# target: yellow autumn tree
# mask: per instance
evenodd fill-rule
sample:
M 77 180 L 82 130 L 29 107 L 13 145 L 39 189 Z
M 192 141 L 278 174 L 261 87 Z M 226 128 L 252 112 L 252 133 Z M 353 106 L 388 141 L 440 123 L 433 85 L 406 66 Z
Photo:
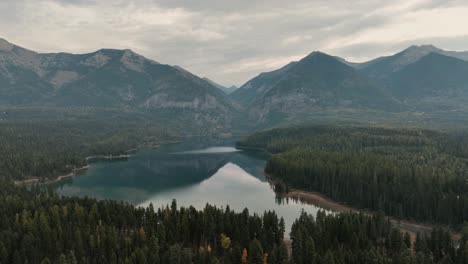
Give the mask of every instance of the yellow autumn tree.
M 228 250 L 230 247 L 231 243 L 231 239 L 224 234 L 221 234 L 221 241 L 222 247 L 226 250 Z

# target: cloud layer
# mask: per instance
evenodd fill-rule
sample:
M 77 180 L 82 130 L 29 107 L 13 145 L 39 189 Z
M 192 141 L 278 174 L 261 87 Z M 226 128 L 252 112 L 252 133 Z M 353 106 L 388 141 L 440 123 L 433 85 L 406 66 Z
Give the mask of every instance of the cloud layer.
M 60 51 L 77 53 L 90 52 L 104 47 L 113 48 L 129 48 L 147 57 L 163 63 L 179 65 L 201 76 L 206 76 L 225 85 L 239 85 L 261 72 L 279 68 L 290 61 L 299 59 L 312 51 L 317 50 L 340 56 L 352 61 L 361 61 L 395 52 L 413 44 L 431 44 L 452 50 L 468 50 L 468 15 L 468 0 L 398 0 L 392 1 L 370 0 L 317 0 L 313 1 L 247 0 L 226 1 L 212 0 L 2 0 L 0 4 L 0 36 L 16 44 L 42 52 L 55 52 Z

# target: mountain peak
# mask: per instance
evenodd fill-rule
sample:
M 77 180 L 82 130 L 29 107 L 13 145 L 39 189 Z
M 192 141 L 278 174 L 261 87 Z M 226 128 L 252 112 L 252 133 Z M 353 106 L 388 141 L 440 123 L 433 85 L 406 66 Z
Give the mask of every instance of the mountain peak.
M 425 49 L 431 49 L 435 50 L 434 49 L 438 50 L 440 49 L 431 44 L 423 44 L 425 45 L 421 45 L 418 47 Z
M 436 96 L 451 97 L 466 96 L 468 91 L 466 85 L 468 82 L 468 62 L 462 60 L 455 57 L 448 56 L 439 52 L 430 52 L 415 62 L 404 67 L 400 70 L 392 73 L 386 77 L 386 81 L 389 85 L 391 92 L 399 97 L 419 99 L 424 96 L 432 97 Z
M 136 71 L 142 72 L 143 68 L 146 63 L 155 64 L 159 64 L 158 62 L 148 59 L 136 53 L 129 49 L 123 49 L 125 50 L 117 49 L 101 49 L 91 54 L 91 56 L 83 62 L 83 64 L 94 67 L 98 68 L 106 65 L 109 61 L 114 60 L 118 60 L 129 69 Z
M 425 44 L 423 45 L 413 45 L 404 50 L 402 53 L 406 54 L 409 53 L 416 53 L 421 54 L 433 52 L 438 52 L 443 51 L 431 44 Z
M 143 72 L 144 66 L 146 63 L 155 64 L 159 64 L 158 62 L 145 58 L 145 57 L 138 54 L 129 49 L 125 49 L 122 56 L 120 61 L 128 68 L 136 71 Z
M 329 55 L 320 51 L 315 51 L 311 52 L 307 57 L 306 55 L 306 58 L 317 57 L 326 56 L 328 57 Z
M 316 63 L 320 62 L 325 61 L 331 62 L 334 61 L 342 63 L 341 61 L 334 57 L 323 52 L 319 51 L 314 51 L 308 55 L 299 61 L 299 62 L 304 63 Z
M 377 66 L 376 70 L 382 68 L 381 70 L 389 72 L 394 72 L 399 70 L 407 65 L 411 64 L 417 61 L 432 52 L 437 53 L 443 53 L 444 51 L 432 45 L 413 45 L 409 47 L 393 56 L 390 56 L 380 60 L 374 64 L 370 64 L 371 67 Z M 376 73 L 370 73 L 370 77 L 376 75 L 374 74 L 381 75 Z M 370 71 L 373 72 L 372 68 Z
M 125 51 L 125 50 L 118 49 L 106 48 L 102 48 L 93 53 L 98 54 L 105 54 L 110 56 L 123 55 Z
M 302 59 L 299 63 L 302 64 L 324 64 L 333 65 L 337 66 L 342 64 L 348 66 L 343 61 L 338 58 L 322 52 L 318 51 L 314 51 L 307 56 Z

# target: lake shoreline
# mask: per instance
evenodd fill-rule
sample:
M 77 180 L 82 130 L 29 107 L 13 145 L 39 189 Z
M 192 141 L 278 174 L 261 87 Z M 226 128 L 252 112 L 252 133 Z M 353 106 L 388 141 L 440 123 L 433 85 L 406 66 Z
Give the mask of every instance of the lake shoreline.
M 141 149 L 146 148 L 156 149 L 160 148 L 164 144 L 177 144 L 181 142 L 180 140 L 172 140 L 174 141 L 169 141 L 158 144 L 145 145 L 137 147 L 124 151 L 125 154 L 117 154 L 119 155 L 110 154 L 96 155 L 88 156 L 84 158 L 87 164 L 84 166 L 76 168 L 67 174 L 56 176 L 56 178 L 48 179 L 50 178 L 45 178 L 41 181 L 42 179 L 38 177 L 33 176 L 26 179 L 25 180 L 15 181 L 14 182 L 15 185 L 29 185 L 38 183 L 39 184 L 50 184 L 55 183 L 67 178 L 79 175 L 76 173 L 87 169 L 90 167 L 90 163 L 106 160 L 121 160 L 119 159 L 125 160 L 133 156 L 128 153 L 134 153 Z
M 313 192 L 295 189 L 290 189 L 288 193 L 277 194 L 283 198 L 296 199 L 307 204 L 312 205 L 328 210 L 335 212 L 343 213 L 350 212 L 358 212 L 363 213 L 367 215 L 371 215 L 376 214 L 376 212 L 363 209 L 359 209 L 336 201 L 319 192 Z M 430 232 L 436 225 L 400 219 L 386 215 L 385 215 L 395 227 L 399 228 L 403 232 L 407 232 L 410 236 L 413 242 L 416 238 L 417 230 L 425 232 Z M 457 240 L 461 239 L 461 234 L 457 232 L 451 231 L 452 239 Z M 266 175 L 269 177 L 271 175 Z
M 296 199 L 309 205 L 313 205 L 324 209 L 336 212 L 361 212 L 368 215 L 375 214 L 377 212 L 368 210 L 356 208 L 330 198 L 320 192 L 307 191 L 298 189 L 289 189 L 287 193 L 277 193 L 278 196 L 283 198 Z M 385 214 L 385 217 L 389 219 L 395 227 L 396 227 L 402 232 L 407 232 L 410 236 L 413 243 L 415 241 L 418 231 L 429 232 L 438 225 L 413 221 L 406 219 L 398 219 L 392 216 Z M 262 151 L 270 155 L 274 155 L 265 148 L 259 147 L 236 146 L 236 148 L 243 150 L 249 150 Z M 452 238 L 457 241 L 461 238 L 461 233 L 455 231 L 449 228 Z M 265 172 L 264 171 L 265 176 L 273 187 L 274 190 L 275 181 L 273 176 Z
M 14 181 L 15 186 L 16 185 L 24 185 L 37 184 L 35 183 L 42 184 L 50 184 L 58 182 L 67 178 L 69 178 L 78 175 L 77 173 L 89 169 L 90 165 L 87 164 L 87 165 L 73 169 L 70 173 L 58 176 L 54 179 L 51 179 L 45 178 L 45 181 L 41 181 L 41 178 L 37 177 L 31 178 L 24 180 L 18 181 Z
M 27 179 L 18 181 L 14 181 L 14 185 L 24 185 L 37 184 L 35 183 L 42 184 L 50 184 L 55 183 L 67 178 L 79 175 L 77 173 L 88 169 L 91 163 L 98 161 L 113 160 L 121 160 L 119 159 L 125 160 L 133 156 L 129 154 L 120 154 L 116 155 L 112 154 L 105 154 L 103 155 L 94 155 L 85 157 L 86 165 L 84 166 L 73 169 L 72 171 L 66 174 L 57 176 L 58 177 L 51 179 L 45 177 L 43 182 L 42 179 L 38 177 L 30 177 Z M 123 152 L 128 153 L 136 152 L 144 147 L 140 147 L 138 148 L 133 148 Z M 159 145 L 152 145 L 147 147 L 155 148 L 159 148 L 161 146 Z M 172 144 L 178 142 L 168 142 L 167 144 Z
M 45 177 L 43 182 L 42 179 L 38 177 L 32 177 L 24 180 L 18 181 L 14 181 L 15 185 L 28 185 L 37 183 L 42 184 L 50 184 L 58 182 L 64 179 L 72 177 L 78 175 L 77 172 L 80 172 L 89 169 L 91 163 L 98 161 L 113 160 L 125 160 L 133 156 L 132 155 L 126 154 L 122 154 L 118 155 L 99 155 L 89 156 L 85 158 L 87 164 L 81 167 L 75 168 L 70 172 L 66 174 L 57 176 L 58 177 L 51 179 Z M 125 152 L 126 153 L 136 151 L 136 149 L 132 149 Z

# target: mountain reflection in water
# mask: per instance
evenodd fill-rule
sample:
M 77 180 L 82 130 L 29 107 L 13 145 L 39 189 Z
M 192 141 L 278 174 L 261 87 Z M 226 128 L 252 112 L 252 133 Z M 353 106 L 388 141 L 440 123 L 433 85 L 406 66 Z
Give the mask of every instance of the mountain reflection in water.
M 88 196 L 103 199 L 123 200 L 136 205 L 147 206 L 151 203 L 157 208 L 171 203 L 174 198 L 179 205 L 188 206 L 192 205 L 201 210 L 207 203 L 224 207 L 229 205 L 231 209 L 238 211 L 248 208 L 250 212 L 261 214 L 265 211 L 274 210 L 285 219 L 288 229 L 303 208 L 307 212 L 315 214 L 318 208 L 293 201 L 286 203 L 278 203 L 274 193 L 263 172 L 268 157 L 265 153 L 246 151 L 240 151 L 228 145 L 220 146 L 194 144 L 189 142 L 173 145 L 167 145 L 155 150 L 151 149 L 139 151 L 136 155 L 125 161 L 102 161 L 92 164 L 89 170 L 83 175 L 74 177 L 57 185 L 57 192 L 62 195 Z

